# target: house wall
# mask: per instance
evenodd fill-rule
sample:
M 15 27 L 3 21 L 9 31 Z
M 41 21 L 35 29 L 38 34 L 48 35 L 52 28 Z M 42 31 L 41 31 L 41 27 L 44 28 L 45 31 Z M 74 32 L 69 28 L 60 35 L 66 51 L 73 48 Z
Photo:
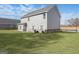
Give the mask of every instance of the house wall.
M 23 25 L 18 25 L 18 31 L 23 31 Z
M 55 7 L 53 8 L 47 12 L 47 27 L 48 31 L 57 31 L 55 30 L 60 29 L 60 17 L 59 13 L 57 9 L 57 7 Z
M 28 18 L 23 18 L 22 20 L 21 18 L 21 23 L 19 24 L 18 25 L 18 31 L 24 31 L 24 24 L 23 23 L 28 23 Z
M 44 20 L 43 15 L 44 14 L 41 14 L 29 17 L 29 21 L 28 18 L 25 18 L 21 20 L 21 23 L 27 23 L 27 32 L 33 32 L 35 30 L 37 30 L 41 32 L 43 30 L 47 30 L 47 12 L 46 15 L 44 16 L 46 16 Z M 33 26 L 34 26 L 34 30 L 33 31 Z M 42 25 L 42 29 L 41 31 L 41 27 Z
M 22 20 L 21 18 L 21 23 L 27 23 L 28 22 L 28 18 L 23 18 Z

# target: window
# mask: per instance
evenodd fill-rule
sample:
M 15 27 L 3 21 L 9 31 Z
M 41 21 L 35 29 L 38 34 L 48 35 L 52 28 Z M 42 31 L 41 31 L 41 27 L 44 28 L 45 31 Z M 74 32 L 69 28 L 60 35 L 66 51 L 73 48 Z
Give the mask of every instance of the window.
M 47 14 L 43 13 L 43 19 L 45 19 L 46 15 Z
M 34 30 L 34 26 L 32 26 L 32 30 Z
M 40 29 L 41 30 L 43 30 L 43 26 L 41 24 Z
M 29 16 L 28 18 L 28 22 L 30 20 Z

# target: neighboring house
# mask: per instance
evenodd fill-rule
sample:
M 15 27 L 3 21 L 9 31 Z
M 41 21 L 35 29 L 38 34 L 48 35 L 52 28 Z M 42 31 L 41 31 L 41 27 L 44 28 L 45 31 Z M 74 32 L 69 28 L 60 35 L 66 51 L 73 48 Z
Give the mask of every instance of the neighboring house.
M 59 31 L 60 29 L 60 14 L 58 10 L 57 5 L 53 5 L 51 6 L 47 6 L 49 7 L 42 8 L 38 10 L 36 10 L 25 15 L 21 18 L 21 23 L 18 24 L 18 31 L 22 31 L 31 32 L 37 31 L 41 32 L 44 31 L 48 32 Z
M 17 27 L 17 20 L 13 19 L 4 18 L 0 18 L 0 29 L 12 29 Z

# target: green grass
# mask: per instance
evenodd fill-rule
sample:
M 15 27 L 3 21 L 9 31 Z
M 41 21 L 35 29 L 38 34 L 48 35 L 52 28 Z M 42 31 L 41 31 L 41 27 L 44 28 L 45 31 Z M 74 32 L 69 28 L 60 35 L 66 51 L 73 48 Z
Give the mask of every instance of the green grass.
M 78 54 L 79 52 L 79 33 L 70 33 L 66 32 L 65 34 L 65 32 L 51 33 L 44 33 L 46 34 L 40 33 L 35 33 L 37 34 L 33 33 L 26 33 L 20 32 L 13 30 L 0 30 L 0 52 L 14 53 L 18 53 L 16 54 L 21 53 L 28 53 L 29 54 L 31 53 L 35 53 L 39 54 L 37 53 L 45 54 L 43 53 L 47 53 L 51 54 L 49 53 L 56 54 L 74 54 L 72 53 L 76 54 L 74 53 Z

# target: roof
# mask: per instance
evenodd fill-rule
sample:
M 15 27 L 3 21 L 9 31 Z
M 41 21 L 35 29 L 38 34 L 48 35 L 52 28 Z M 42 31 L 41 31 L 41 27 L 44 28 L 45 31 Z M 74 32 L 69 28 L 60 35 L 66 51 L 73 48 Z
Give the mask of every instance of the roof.
M 44 8 L 43 8 L 36 10 L 27 14 L 22 17 L 22 18 L 26 18 L 34 15 L 40 14 L 46 12 L 47 12 L 56 5 L 52 5 Z
M 28 23 L 26 23 L 18 23 L 18 25 L 24 25 Z

